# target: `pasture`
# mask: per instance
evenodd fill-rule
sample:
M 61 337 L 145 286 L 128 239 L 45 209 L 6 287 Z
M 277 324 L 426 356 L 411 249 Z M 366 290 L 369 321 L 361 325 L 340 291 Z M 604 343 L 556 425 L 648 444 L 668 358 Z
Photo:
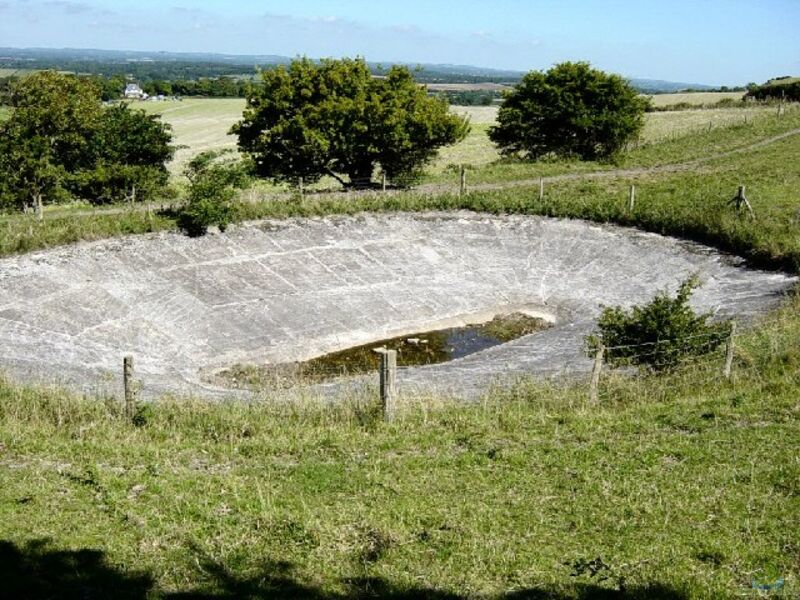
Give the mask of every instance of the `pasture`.
M 245 104 L 243 99 L 186 99 L 178 101 L 133 103 L 133 107 L 143 109 L 150 113 L 161 114 L 166 122 L 172 125 L 176 138 L 176 143 L 181 146 L 171 166 L 172 173 L 179 174 L 186 162 L 194 155 L 205 150 L 236 147 L 236 139 L 228 134 L 229 129 L 240 117 Z M 750 123 L 775 113 L 775 109 L 770 107 L 730 108 L 707 110 L 692 110 L 651 113 L 646 113 L 646 123 L 641 142 L 647 144 L 687 136 L 709 128 L 715 129 L 731 127 L 744 124 L 746 120 Z M 497 107 L 452 107 L 454 112 L 468 116 L 472 125 L 472 130 L 468 137 L 457 145 L 442 149 L 438 157 L 427 171 L 429 181 L 438 181 L 453 175 L 447 171 L 448 166 L 464 164 L 474 167 L 486 166 L 498 160 L 500 156 L 488 137 L 488 129 L 496 121 Z
M 244 99 L 200 99 L 192 98 L 179 101 L 151 102 L 134 102 L 131 107 L 142 109 L 151 114 L 159 114 L 172 126 L 176 142 L 180 147 L 170 167 L 173 173 L 180 173 L 188 160 L 203 151 L 236 148 L 236 139 L 228 134 L 230 127 L 241 118 L 245 103 Z
M 657 94 L 648 96 L 655 107 L 663 107 L 672 106 L 678 104 L 688 104 L 696 106 L 710 106 L 722 100 L 728 99 L 735 100 L 741 100 L 746 92 L 736 91 L 738 92 L 689 92 L 666 94 Z

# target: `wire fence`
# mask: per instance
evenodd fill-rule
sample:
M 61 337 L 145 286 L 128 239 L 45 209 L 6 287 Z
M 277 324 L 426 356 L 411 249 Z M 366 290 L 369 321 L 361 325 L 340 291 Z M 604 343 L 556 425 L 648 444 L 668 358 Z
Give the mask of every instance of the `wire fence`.
M 567 391 L 570 403 L 578 401 L 590 406 L 633 398 L 668 399 L 678 393 L 694 394 L 713 393 L 721 386 L 737 386 L 741 381 L 752 387 L 783 377 L 798 377 L 798 368 L 788 352 L 797 347 L 795 332 L 774 326 L 747 333 L 743 341 L 734 323 L 729 331 L 662 339 L 636 344 L 599 345 L 591 349 L 577 347 L 561 361 L 557 368 L 503 371 L 492 374 L 484 367 L 482 377 L 474 377 L 474 366 L 480 363 L 480 352 L 474 355 L 468 366 L 460 362 L 439 362 L 437 368 L 428 369 L 435 364 L 398 365 L 398 351 L 380 348 L 346 364 L 325 364 L 312 361 L 261 367 L 241 366 L 218 372 L 213 383 L 233 389 L 276 397 L 306 395 L 329 398 L 358 396 L 380 408 L 384 419 L 392 420 L 397 412 L 415 406 L 424 406 L 443 398 L 482 398 L 496 392 L 502 395 L 520 385 L 530 386 L 539 393 L 559 387 Z M 135 415 L 137 386 L 134 382 L 133 358 L 129 356 L 124 359 L 123 375 L 127 415 Z

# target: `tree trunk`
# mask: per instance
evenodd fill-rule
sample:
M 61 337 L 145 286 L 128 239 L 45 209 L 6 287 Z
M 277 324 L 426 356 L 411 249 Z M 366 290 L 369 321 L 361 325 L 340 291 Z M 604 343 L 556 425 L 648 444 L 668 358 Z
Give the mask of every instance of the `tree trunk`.
M 373 187 L 372 177 L 375 163 L 371 162 L 355 165 L 347 174 L 350 180 L 348 188 L 353 189 L 368 189 Z

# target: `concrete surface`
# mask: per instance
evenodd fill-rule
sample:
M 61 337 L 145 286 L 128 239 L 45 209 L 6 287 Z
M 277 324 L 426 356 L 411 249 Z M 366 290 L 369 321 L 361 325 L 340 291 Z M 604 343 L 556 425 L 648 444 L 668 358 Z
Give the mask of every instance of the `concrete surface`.
M 172 232 L 79 244 L 0 260 L 0 368 L 20 379 L 60 383 L 90 394 L 121 394 L 122 357 L 128 352 L 135 356 L 137 377 L 144 381 L 140 397 L 153 398 L 166 393 L 191 394 L 220 398 L 231 395 L 229 391 L 203 383 L 208 374 L 237 363 L 276 363 L 303 359 L 372 341 L 488 319 L 499 313 L 520 309 L 552 319 L 554 328 L 442 365 L 402 369 L 399 387 L 471 395 L 496 381 L 524 374 L 549 374 L 587 370 L 590 362 L 581 353 L 583 337 L 591 330 L 602 305 L 643 303 L 661 289 L 673 289 L 690 274 L 698 271 L 704 283 L 693 299 L 698 308 L 745 319 L 774 306 L 797 279 L 782 273 L 748 270 L 737 260 L 692 243 L 616 227 L 534 217 L 496 217 L 465 212 L 449 213 L 367 215 L 253 223 L 194 240 Z M 336 386 L 320 386 L 319 391 L 326 394 Z

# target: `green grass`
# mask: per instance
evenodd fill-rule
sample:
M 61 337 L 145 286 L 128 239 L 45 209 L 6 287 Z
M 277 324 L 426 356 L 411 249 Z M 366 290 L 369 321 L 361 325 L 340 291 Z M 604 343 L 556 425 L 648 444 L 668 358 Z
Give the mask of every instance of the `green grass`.
M 476 182 L 501 181 L 508 178 L 546 175 L 570 171 L 598 169 L 605 166 L 589 163 L 563 162 L 532 165 L 528 163 L 496 164 L 500 156 L 488 137 L 488 129 L 496 121 L 497 107 L 453 107 L 454 112 L 470 116 L 472 131 L 464 141 L 441 150 L 440 154 L 427 170 L 426 182 L 445 182 L 457 177 L 447 166 L 465 164 L 475 169 L 470 178 Z M 205 150 L 236 147 L 235 137 L 228 135 L 229 128 L 240 118 L 245 105 L 243 99 L 214 99 L 192 98 L 179 101 L 134 103 L 135 107 L 160 115 L 173 126 L 177 145 L 182 145 L 169 169 L 177 176 L 191 157 Z M 656 113 L 648 113 L 642 139 L 643 144 L 653 144 L 680 137 L 680 142 L 711 126 L 714 138 L 723 129 L 736 129 L 747 119 L 752 131 L 743 137 L 756 137 L 761 135 L 764 124 L 775 112 L 774 108 L 762 106 L 744 109 L 737 108 Z M 704 94 L 684 94 L 675 96 L 690 96 L 700 98 Z M 331 182 L 323 182 L 322 187 L 327 187 Z
M 91 586 L 109 586 L 117 598 L 138 587 L 132 576 L 143 573 L 153 596 L 192 591 L 214 597 L 335 597 L 374 593 L 384 597 L 449 598 L 519 592 L 523 597 L 598 598 L 622 578 L 631 598 L 720 598 L 748 592 L 752 579 L 768 582 L 784 577 L 796 592 L 800 551 L 795 532 L 800 513 L 800 463 L 795 449 L 800 441 L 795 377 L 800 366 L 796 337 L 800 331 L 796 304 L 770 318 L 758 332 L 741 339 L 734 383 L 721 383 L 716 356 L 711 364 L 664 377 L 641 380 L 613 376 L 604 380 L 601 405 L 588 408 L 585 387 L 550 387 L 528 381 L 510 391 L 490 394 L 477 406 L 465 407 L 445 402 L 402 408 L 395 423 L 376 421 L 374 412 L 354 403 L 338 406 L 164 402 L 149 408 L 137 428 L 125 422 L 118 406 L 0 383 L 0 539 L 8 540 L 0 570 L 11 593 L 29 577 L 45 585 L 36 570 L 58 551 L 101 550 L 110 572 L 84 568 L 83 595 L 104 596 Z M 614 574 L 603 582 L 572 576 L 574 563 L 599 557 Z M 62 573 L 47 567 L 60 593 L 82 573 L 73 556 Z M 37 550 L 25 545 L 46 537 L 50 544 Z
M 77 398 L 58 390 L 40 390 L 0 381 L 0 541 L 0 574 L 12 597 L 33 586 L 52 595 L 143 598 L 194 592 L 196 597 L 341 598 L 355 596 L 450 598 L 498 596 L 541 598 L 702 598 L 757 597 L 750 582 L 770 583 L 784 577 L 786 596 L 799 595 L 800 549 L 797 539 L 800 490 L 798 375 L 800 371 L 800 300 L 796 298 L 738 339 L 733 381 L 720 378 L 721 355 L 660 377 L 604 374 L 599 406 L 588 406 L 585 382 L 556 385 L 527 381 L 511 390 L 492 390 L 478 404 L 466 406 L 440 398 L 418 398 L 401 407 L 396 422 L 380 422 L 375 399 L 360 396 L 340 405 L 200 402 L 166 399 L 141 411 L 135 427 L 122 417 L 119 402 Z M 497 213 L 540 214 L 622 224 L 698 240 L 742 254 L 760 265 L 800 272 L 800 135 L 761 148 L 705 162 L 691 171 L 548 183 L 542 202 L 535 186 L 467 194 L 326 195 L 241 205 L 240 218 L 307 216 L 374 211 L 468 209 Z M 43 224 L 18 216 L 0 217 L 0 254 L 78 240 L 175 227 L 172 218 L 135 213 L 84 215 L 77 209 L 48 213 Z M 764 118 L 751 126 L 716 130 L 638 149 L 625 162 L 644 166 L 688 160 L 736 148 L 798 126 L 791 112 L 782 120 Z M 757 217 L 736 214 L 727 202 L 744 183 Z M 598 577 L 576 576 L 576 565 L 600 557 Z M 629 184 L 637 184 L 637 207 L 627 210 Z M 557 168 L 561 165 L 523 165 L 528 169 Z M 605 594 L 621 585 L 628 593 Z
M 55 206 L 55 210 L 46 211 L 44 220 L 40 222 L 32 215 L 0 215 L 0 256 L 22 253 L 82 241 L 88 241 L 132 234 L 138 234 L 176 228 L 174 218 L 158 215 L 148 216 L 145 212 L 135 211 L 126 211 L 119 213 L 86 213 L 76 209 L 71 211 Z
M 740 109 L 725 109 L 655 113 L 646 114 L 647 123 L 641 143 L 620 157 L 618 164 L 559 160 L 533 162 L 514 160 L 501 160 L 487 136 L 488 125 L 476 125 L 466 140 L 450 148 L 442 150 L 438 159 L 429 169 L 425 181 L 431 183 L 454 183 L 459 174 L 446 166 L 456 163 L 464 163 L 469 167 L 468 180 L 473 183 L 492 183 L 573 173 L 608 170 L 620 167 L 650 167 L 663 164 L 684 162 L 704 158 L 712 154 L 729 151 L 800 126 L 800 109 L 793 107 L 779 118 L 774 108 Z
M 10 114 L 10 109 L 9 107 L 0 105 L 0 121 L 2 121 L 8 118 Z
M 241 118 L 246 102 L 242 99 L 213 99 L 191 98 L 180 101 L 148 102 L 133 103 L 133 107 L 142 109 L 151 114 L 160 114 L 164 121 L 172 125 L 176 143 L 181 146 L 170 166 L 172 174 L 180 174 L 188 160 L 203 151 L 236 148 L 236 137 L 228 135 L 229 128 Z
M 740 91 L 738 92 L 692 92 L 665 94 L 657 94 L 648 96 L 655 107 L 665 107 L 680 104 L 689 104 L 699 106 L 712 105 L 722 100 L 726 99 L 741 100 L 745 93 Z

